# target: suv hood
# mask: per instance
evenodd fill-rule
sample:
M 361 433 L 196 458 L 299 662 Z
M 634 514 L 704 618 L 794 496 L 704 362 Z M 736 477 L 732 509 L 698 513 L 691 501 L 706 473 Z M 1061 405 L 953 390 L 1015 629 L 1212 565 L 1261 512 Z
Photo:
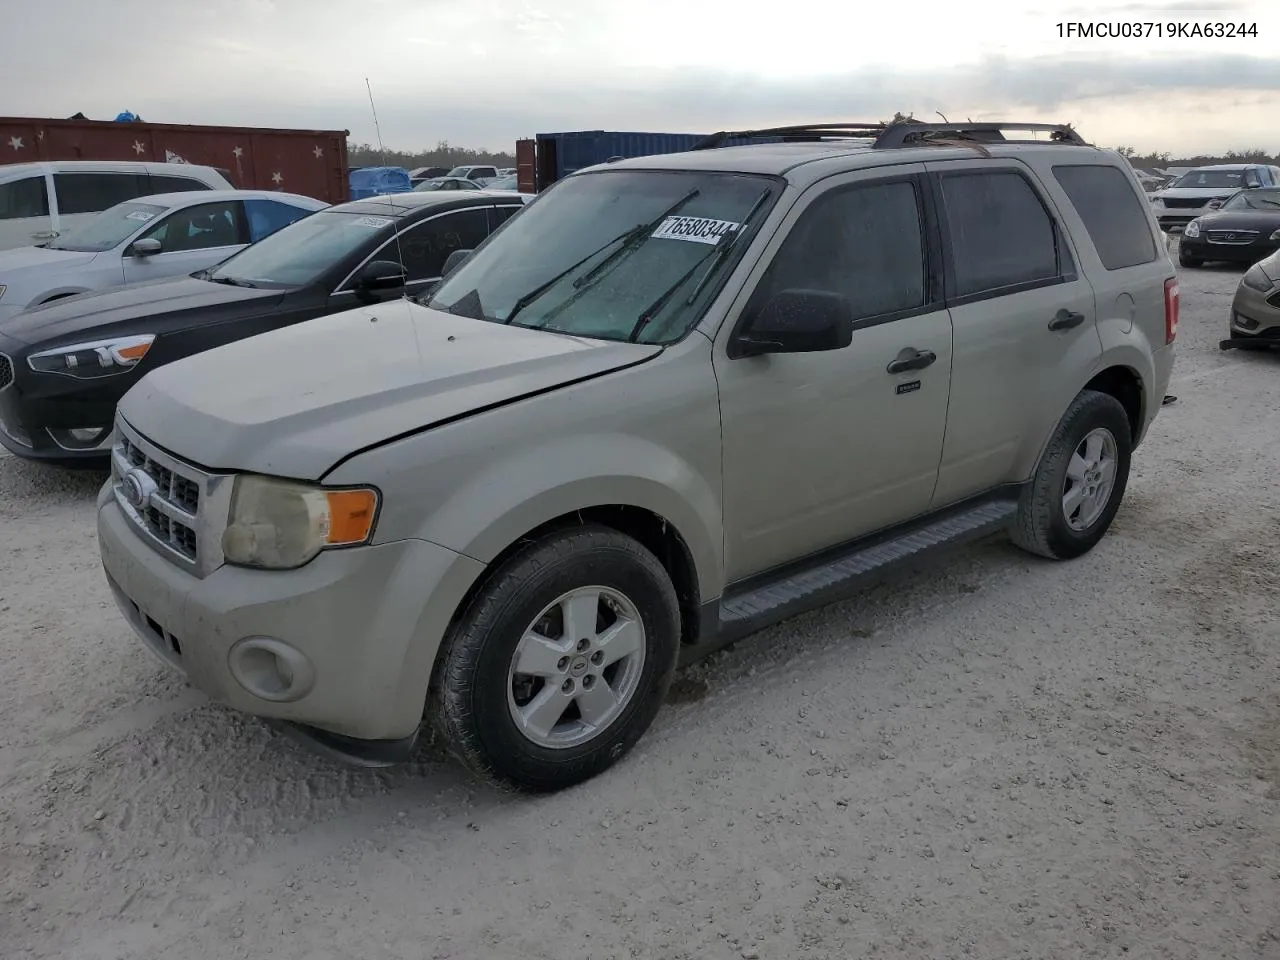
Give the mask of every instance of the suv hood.
M 120 400 L 119 413 L 148 439 L 175 454 L 210 469 L 245 471 L 317 481 L 344 456 L 387 440 L 530 395 L 642 362 L 662 352 L 660 346 L 595 340 L 464 318 L 401 300 L 334 314 L 239 341 L 159 367 L 144 377 Z

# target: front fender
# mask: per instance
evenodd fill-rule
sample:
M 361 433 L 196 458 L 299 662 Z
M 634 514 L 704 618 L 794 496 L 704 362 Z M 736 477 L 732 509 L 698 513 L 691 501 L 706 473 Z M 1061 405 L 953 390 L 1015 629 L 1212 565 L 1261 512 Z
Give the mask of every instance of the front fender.
M 458 487 L 432 511 L 415 535 L 488 564 L 523 535 L 558 517 L 595 506 L 618 505 L 645 509 L 668 521 L 689 548 L 703 599 L 717 596 L 723 579 L 720 500 L 710 482 L 694 465 L 659 445 L 634 436 L 594 433 L 564 437 L 519 451 L 515 456 L 495 458 L 487 467 Z

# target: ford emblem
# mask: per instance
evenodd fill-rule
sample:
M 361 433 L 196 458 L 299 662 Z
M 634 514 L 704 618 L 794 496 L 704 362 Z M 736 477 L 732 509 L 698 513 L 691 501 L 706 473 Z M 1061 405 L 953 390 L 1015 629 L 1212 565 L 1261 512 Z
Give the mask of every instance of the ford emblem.
M 159 488 L 148 474 L 140 468 L 134 468 L 124 475 L 121 482 L 121 491 L 124 498 L 135 509 L 142 510 L 149 502 L 152 494 Z

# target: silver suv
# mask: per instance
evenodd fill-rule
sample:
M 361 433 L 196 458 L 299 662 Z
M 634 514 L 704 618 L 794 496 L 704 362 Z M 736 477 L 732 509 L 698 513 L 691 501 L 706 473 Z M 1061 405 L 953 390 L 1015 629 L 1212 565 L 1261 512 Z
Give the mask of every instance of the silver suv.
M 497 783 L 532 791 L 562 788 L 598 773 L 622 757 L 650 726 L 678 665 L 793 614 L 847 595 L 869 579 L 927 551 L 1002 531 L 1039 556 L 1064 560 L 1086 554 L 1106 532 L 1124 493 L 1132 453 L 1158 413 L 1173 363 L 1179 288 L 1147 201 L 1124 158 L 1086 144 L 1070 127 L 994 124 L 943 127 L 910 122 L 717 134 L 689 153 L 621 160 L 562 179 L 456 266 L 425 300 L 377 304 L 278 330 L 155 369 L 120 402 L 112 474 L 98 501 L 102 561 L 121 610 L 147 645 L 208 695 L 352 761 L 376 766 L 405 759 L 423 727 L 433 728 L 465 764 Z M 1014 139 L 1003 132 L 1031 129 L 1046 139 Z

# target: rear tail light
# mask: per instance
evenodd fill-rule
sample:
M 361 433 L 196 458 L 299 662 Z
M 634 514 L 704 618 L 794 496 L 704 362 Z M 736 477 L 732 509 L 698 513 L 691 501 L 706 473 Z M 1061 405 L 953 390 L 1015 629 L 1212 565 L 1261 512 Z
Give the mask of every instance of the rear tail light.
M 1180 312 L 1180 293 L 1179 282 L 1176 277 L 1165 280 L 1164 292 L 1166 345 L 1172 344 L 1176 339 Z

